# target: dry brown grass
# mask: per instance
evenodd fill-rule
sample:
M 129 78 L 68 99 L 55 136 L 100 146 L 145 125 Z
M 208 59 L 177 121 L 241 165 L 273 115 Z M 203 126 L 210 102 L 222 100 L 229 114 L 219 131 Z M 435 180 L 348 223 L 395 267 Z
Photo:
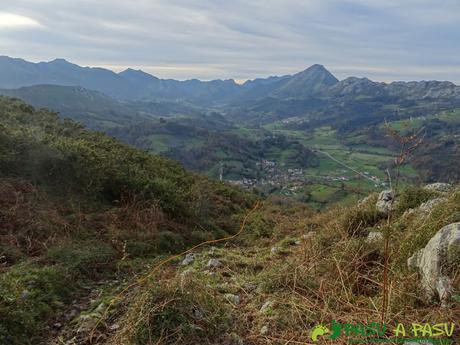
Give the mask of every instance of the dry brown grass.
M 367 244 L 365 238 L 349 232 L 343 221 L 352 208 L 335 207 L 318 215 L 301 209 L 286 211 L 269 204 L 263 204 L 258 211 L 274 225 L 273 236 L 250 243 L 242 229 L 237 241 L 227 243 L 211 256 L 205 248 L 198 252 L 194 266 L 195 272 L 183 277 L 180 273 L 186 269 L 176 266 L 178 256 L 170 257 L 156 265 L 150 272 L 116 299 L 120 304 L 103 321 L 122 325 L 118 331 L 108 331 L 102 322 L 96 332 L 107 333 L 111 335 L 104 344 L 136 345 L 153 344 L 272 344 L 310 344 L 310 330 L 319 323 L 329 324 L 333 320 L 352 323 L 380 322 L 385 309 L 384 320 L 390 327 L 399 322 L 409 325 L 413 322 L 458 322 L 460 315 L 459 303 L 454 303 L 445 309 L 435 302 L 426 300 L 420 290 L 418 275 L 407 270 L 405 260 L 412 249 L 405 250 L 404 240 L 420 235 L 419 220 L 407 221 L 404 228 L 395 227 L 389 237 L 393 245 L 388 249 L 387 298 L 386 306 L 384 299 L 384 243 Z M 434 218 L 446 216 L 445 206 L 423 222 L 433 230 L 446 222 Z M 212 276 L 206 273 L 205 266 L 209 257 L 217 257 L 224 266 L 214 269 Z M 224 299 L 224 292 L 240 295 L 241 303 L 235 306 Z M 455 192 L 449 202 L 449 211 L 458 210 L 457 197 Z M 322 340 L 321 344 L 347 344 L 346 337 L 334 341 Z M 274 303 L 267 313 L 261 313 L 260 308 L 267 300 Z M 300 245 L 291 245 L 285 241 L 286 236 L 300 240 Z M 381 219 L 375 226 L 384 232 L 387 219 Z M 203 319 L 194 318 L 194 310 L 199 310 L 205 315 Z M 259 330 L 268 325 L 268 333 L 262 335 Z M 272 247 L 279 247 L 284 249 L 272 254 Z M 453 278 L 457 286 L 460 281 L 459 273 Z M 395 224 L 403 218 L 396 218 Z

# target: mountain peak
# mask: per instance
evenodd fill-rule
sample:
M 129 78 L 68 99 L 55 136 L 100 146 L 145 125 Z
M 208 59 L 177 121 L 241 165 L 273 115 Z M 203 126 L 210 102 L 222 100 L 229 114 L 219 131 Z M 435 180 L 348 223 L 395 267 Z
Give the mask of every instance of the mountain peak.
M 57 58 L 53 60 L 48 63 L 68 63 L 68 61 L 66 59 L 62 58 Z
M 295 75 L 310 74 L 318 74 L 316 75 L 324 74 L 329 78 L 333 77 L 331 78 L 335 79 L 337 83 L 338 81 L 332 73 L 327 70 L 325 66 L 320 64 L 315 64 L 300 72 Z
M 306 97 L 316 94 L 329 87 L 338 83 L 338 79 L 333 75 L 322 65 L 318 64 L 314 64 L 303 71 L 289 77 L 286 81 L 280 88 L 276 90 L 274 94 L 278 96 L 299 98 Z
M 327 70 L 324 65 L 320 64 L 314 64 L 312 65 L 305 70 L 324 70 L 328 71 Z
M 124 78 L 133 81 L 137 81 L 137 82 L 141 81 L 145 82 L 146 81 L 158 80 L 158 78 L 150 74 L 139 69 L 137 70 L 131 68 L 127 68 L 127 69 L 117 74 Z
M 63 58 L 57 58 L 53 60 L 46 63 L 46 64 L 57 65 L 76 65 L 71 63 L 70 62 Z

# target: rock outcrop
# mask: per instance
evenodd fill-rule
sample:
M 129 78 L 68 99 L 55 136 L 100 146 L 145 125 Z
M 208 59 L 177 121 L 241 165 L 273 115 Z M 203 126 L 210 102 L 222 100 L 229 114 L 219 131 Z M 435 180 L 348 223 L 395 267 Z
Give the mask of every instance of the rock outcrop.
M 440 197 L 442 198 L 437 198 L 426 201 L 428 202 L 423 203 L 418 207 L 418 211 L 419 211 L 426 214 L 432 213 L 430 212 L 439 204 L 447 200 L 446 198 Z
M 447 183 L 444 183 L 439 182 L 435 183 L 429 184 L 424 187 L 424 189 L 441 193 L 447 193 L 451 191 L 453 187 L 451 184 Z
M 444 305 L 450 298 L 452 291 L 452 282 L 449 276 L 449 268 L 456 264 L 460 255 L 460 222 L 448 225 L 444 227 L 433 236 L 425 247 L 417 252 L 409 258 L 407 263 L 409 268 L 418 269 L 421 274 L 421 279 L 422 285 L 428 298 L 433 298 L 437 295 Z
M 395 199 L 395 195 L 393 191 L 391 190 L 384 190 L 386 191 L 382 191 L 379 195 L 376 203 L 376 207 L 378 211 L 384 214 L 387 214 L 393 210 L 394 210 L 395 204 L 394 206 Z

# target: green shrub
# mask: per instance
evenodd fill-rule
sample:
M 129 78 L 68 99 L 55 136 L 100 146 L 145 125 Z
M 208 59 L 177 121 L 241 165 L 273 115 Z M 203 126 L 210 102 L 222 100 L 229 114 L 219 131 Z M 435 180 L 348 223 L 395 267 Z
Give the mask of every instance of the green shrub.
M 399 238 L 395 239 L 395 243 L 400 242 L 399 255 L 399 263 L 400 267 L 406 267 L 406 260 L 418 250 L 426 246 L 429 240 L 441 229 L 445 226 L 460 221 L 460 192 L 456 192 L 450 196 L 446 202 L 442 204 L 442 207 L 434 207 L 429 216 L 430 217 L 417 217 L 411 222 L 407 222 L 406 226 L 404 229 L 404 241 L 400 240 L 402 234 L 398 233 L 394 234 Z
M 258 212 L 253 214 L 249 220 L 246 224 L 246 230 L 250 235 L 251 237 L 258 238 L 266 238 L 271 237 L 274 232 L 274 223 L 264 216 L 262 212 Z
M 374 226 L 385 217 L 378 211 L 374 205 L 364 205 L 360 206 L 357 206 L 347 209 L 341 220 L 341 225 L 344 230 L 351 236 L 366 236 L 368 233 L 370 228 Z
M 134 241 L 128 241 L 127 240 L 125 249 L 127 254 L 131 257 L 147 257 L 153 255 L 155 252 L 155 248 L 154 243 L 144 242 L 140 241 L 136 241 L 132 240 Z
M 64 305 L 75 286 L 67 273 L 63 269 L 56 266 L 41 267 L 33 264 L 20 264 L 12 267 L 7 273 L 0 276 L 0 343 L 3 344 L 13 345 L 36 344 L 34 339 L 43 328 L 47 319 L 51 318 Z
M 157 244 L 157 248 L 158 252 L 163 253 L 172 253 L 177 252 L 184 248 L 184 238 L 179 234 L 169 231 L 161 231 L 158 235 Z
M 191 242 L 196 244 L 208 241 L 214 239 L 215 237 L 213 233 L 207 232 L 200 230 L 193 230 L 191 234 Z
M 83 242 L 85 243 L 72 243 L 50 248 L 48 251 L 48 257 L 57 263 L 61 264 L 72 272 L 78 272 L 85 275 L 96 275 L 110 270 L 114 268 L 115 251 L 110 245 L 103 243 Z
M 20 260 L 24 258 L 24 256 L 20 249 L 15 246 L 13 246 L 6 244 L 0 243 L 0 263 L 5 263 L 9 265 L 18 263 Z
M 437 194 L 436 192 L 430 191 L 423 188 L 412 186 L 406 188 L 397 196 L 396 209 L 399 214 L 401 214 L 405 211 L 412 208 L 413 209 L 419 206 L 423 203 L 436 196 Z

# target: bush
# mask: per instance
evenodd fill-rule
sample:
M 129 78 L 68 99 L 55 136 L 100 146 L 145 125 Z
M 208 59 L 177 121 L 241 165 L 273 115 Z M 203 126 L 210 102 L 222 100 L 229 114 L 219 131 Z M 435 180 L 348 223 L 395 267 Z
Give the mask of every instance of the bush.
M 62 269 L 57 266 L 42 267 L 30 264 L 20 264 L 12 267 L 7 273 L 0 276 L 0 343 L 12 345 L 36 344 L 34 339 L 43 328 L 47 319 L 51 318 L 64 304 L 75 286 L 72 282 L 69 275 Z
M 407 210 L 412 208 L 413 209 L 437 195 L 437 193 L 432 191 L 427 190 L 423 188 L 411 186 L 404 189 L 397 197 L 396 209 L 399 214 L 403 213 Z
M 385 217 L 376 209 L 374 205 L 362 205 L 347 209 L 344 215 L 341 220 L 341 225 L 344 230 L 351 236 L 365 236 L 369 233 L 369 228 L 374 226 L 381 220 Z
M 427 218 L 423 217 L 421 218 L 417 217 L 410 221 L 405 221 L 404 236 L 404 241 L 401 242 L 399 250 L 400 267 L 405 267 L 407 258 L 413 255 L 418 250 L 424 248 L 431 238 L 442 228 L 447 225 L 460 221 L 460 192 L 456 192 L 451 195 L 446 202 L 442 204 L 442 207 L 435 207 Z M 394 235 L 399 237 L 402 235 L 398 233 Z
M 149 243 L 140 241 L 128 241 L 127 240 L 125 249 L 127 254 L 131 257 L 147 257 L 153 255 L 155 252 L 155 247 L 153 243 Z
M 158 252 L 163 253 L 172 253 L 177 252 L 184 248 L 184 241 L 183 237 L 179 234 L 169 231 L 163 231 L 158 234 L 157 244 L 157 248 Z
M 57 263 L 61 264 L 71 272 L 78 272 L 84 275 L 94 276 L 114 268 L 115 251 L 109 244 L 101 243 L 83 242 L 85 243 L 72 243 L 50 248 L 48 252 L 48 257 Z
M 267 217 L 264 217 L 264 213 L 258 212 L 251 216 L 246 225 L 247 229 L 246 231 L 253 237 L 257 239 L 258 238 L 266 238 L 271 237 L 274 232 L 274 223 L 270 221 Z

